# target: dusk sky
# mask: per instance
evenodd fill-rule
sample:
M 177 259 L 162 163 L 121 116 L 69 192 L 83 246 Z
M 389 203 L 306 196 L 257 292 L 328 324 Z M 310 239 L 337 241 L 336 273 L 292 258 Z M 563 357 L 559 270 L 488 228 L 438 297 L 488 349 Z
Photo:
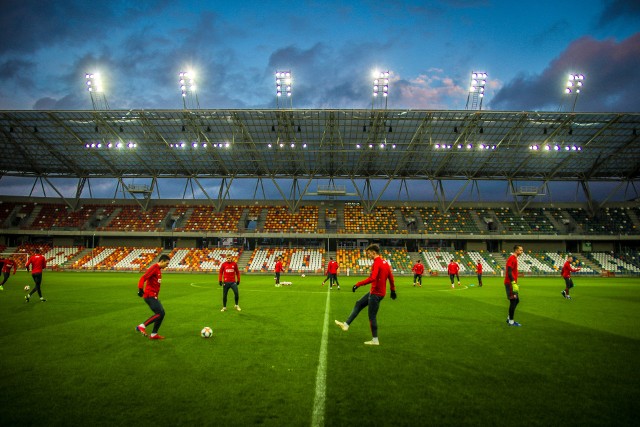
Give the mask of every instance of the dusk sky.
M 640 3 L 636 0 L 603 0 L 522 2 L 491 0 L 391 1 L 165 1 L 4 0 L 0 22 L 0 110 L 43 110 L 92 109 L 91 100 L 85 88 L 85 72 L 101 72 L 110 109 L 182 109 L 177 73 L 190 69 L 195 72 L 200 108 L 275 108 L 275 70 L 293 71 L 293 108 L 370 108 L 373 70 L 391 70 L 388 106 L 393 109 L 465 109 L 471 71 L 485 71 L 489 74 L 483 109 L 516 111 L 525 110 L 559 111 L 568 72 L 585 74 L 585 87 L 577 103 L 575 111 L 640 112 Z
M 175 109 L 183 107 L 178 86 L 178 71 L 194 69 L 201 108 L 275 108 L 274 71 L 291 70 L 294 77 L 293 108 L 366 108 L 371 102 L 372 69 L 392 71 L 389 108 L 436 109 L 465 109 L 471 71 L 485 71 L 490 75 L 483 107 L 492 110 L 558 110 L 568 72 L 584 73 L 587 83 L 575 111 L 640 111 L 640 84 L 636 77 L 640 64 L 640 2 L 631 0 L 542 1 L 528 2 L 480 0 L 392 1 L 148 1 L 5 0 L 0 22 L 0 109 L 91 109 L 90 97 L 85 90 L 84 73 L 98 71 L 104 76 L 107 100 L 112 109 Z

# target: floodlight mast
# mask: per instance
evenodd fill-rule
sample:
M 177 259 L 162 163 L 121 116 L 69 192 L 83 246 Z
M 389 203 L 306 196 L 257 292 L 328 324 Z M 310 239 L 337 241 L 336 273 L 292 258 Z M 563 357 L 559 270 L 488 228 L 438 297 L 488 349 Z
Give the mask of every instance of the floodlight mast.
M 95 111 L 102 110 L 109 110 L 109 106 L 106 97 L 100 74 L 96 72 L 97 73 L 85 73 L 85 82 L 87 91 L 89 92 L 92 103 L 92 106 Z
M 373 109 L 378 108 L 386 110 L 388 105 L 389 83 L 390 70 L 384 71 L 374 71 L 373 76 L 372 108 Z
M 485 93 L 485 88 L 487 80 L 488 74 L 485 72 L 481 72 L 473 71 L 471 74 L 471 79 L 469 91 L 465 109 L 468 110 L 482 110 L 482 103 Z
M 290 70 L 283 71 L 276 71 L 275 75 L 276 93 L 276 108 L 279 109 L 282 105 L 282 108 L 287 108 L 292 109 L 292 74 Z
M 583 74 L 577 73 L 569 73 L 567 83 L 565 89 L 565 94 L 575 97 L 574 98 L 572 107 L 571 112 L 574 112 L 578 97 L 582 90 L 584 85 L 585 78 Z
M 195 73 L 192 71 L 180 71 L 179 74 L 179 82 L 183 104 L 183 108 L 186 110 L 195 110 L 200 108 L 196 90 L 195 77 Z

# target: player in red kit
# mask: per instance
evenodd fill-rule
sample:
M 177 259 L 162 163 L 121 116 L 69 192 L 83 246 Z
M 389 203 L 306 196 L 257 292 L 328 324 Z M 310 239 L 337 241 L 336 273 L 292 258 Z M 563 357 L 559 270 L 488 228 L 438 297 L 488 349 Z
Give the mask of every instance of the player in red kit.
M 327 266 L 327 274 L 325 279 L 322 283 L 323 286 L 328 279 L 331 289 L 334 283 L 337 285 L 337 289 L 340 290 L 340 288 L 337 277 L 337 273 L 339 268 L 339 264 L 330 256 L 330 260 Z
M 483 286 L 482 282 L 483 266 L 481 262 L 479 260 L 476 267 L 477 279 L 478 277 L 478 283 L 479 287 L 482 287 Z
M 145 302 L 155 314 L 136 327 L 136 330 L 144 336 L 147 336 L 146 327 L 151 324 L 154 324 L 150 339 L 165 339 L 157 333 L 165 316 L 165 311 L 161 303 L 158 299 L 162 278 L 162 270 L 169 264 L 170 258 L 167 254 L 162 254 L 157 263 L 148 268 L 144 275 L 139 279 L 138 286 L 138 296 L 143 297 Z
M 573 255 L 569 254 L 564 264 L 562 269 L 561 274 L 564 279 L 565 283 L 565 289 L 561 293 L 564 298 L 571 300 L 570 289 L 574 287 L 573 281 L 571 277 L 571 273 L 582 269 L 579 267 L 574 269 L 571 265 L 573 261 Z
M 3 280 L 0 284 L 0 290 L 3 290 L 3 287 L 9 278 L 11 273 L 12 267 L 14 276 L 17 270 L 17 266 L 16 262 L 12 259 L 4 259 L 0 260 L 1 268 L 3 275 Z
M 232 289 L 234 293 L 235 303 L 234 308 L 238 311 L 242 311 L 238 304 L 239 304 L 239 294 L 238 287 L 240 283 L 240 272 L 237 263 L 231 259 L 228 255 L 223 255 L 227 259 L 220 265 L 219 276 L 219 285 L 223 287 L 223 306 L 221 310 L 223 312 L 227 310 L 226 306 L 227 302 L 227 296 L 229 289 Z
M 378 245 L 372 244 L 366 248 L 367 256 L 373 260 L 371 275 L 366 279 L 355 284 L 352 289 L 354 293 L 358 287 L 371 283 L 371 291 L 357 301 L 349 317 L 344 323 L 337 320 L 334 322 L 344 331 L 348 331 L 350 325 L 364 307 L 368 307 L 368 314 L 372 336 L 372 340 L 364 343 L 367 345 L 379 345 L 377 319 L 377 313 L 380 307 L 380 303 L 386 294 L 386 282 L 389 281 L 391 293 L 391 299 L 396 300 L 396 290 L 394 282 L 394 278 L 389 263 L 380 256 L 380 249 Z
M 509 312 L 507 320 L 507 325 L 520 327 L 522 325 L 514 321 L 514 316 L 516 307 L 519 303 L 519 287 L 517 283 L 518 277 L 518 263 L 517 258 L 523 253 L 523 249 L 521 245 L 515 245 L 512 253 L 507 260 L 504 283 L 507 297 L 510 302 L 509 308 Z
M 275 275 L 274 280 L 275 278 L 275 285 L 276 287 L 280 287 L 280 275 L 284 270 L 282 260 L 282 258 L 278 256 L 275 265 L 275 270 L 274 268 Z
M 412 269 L 413 273 L 414 273 L 413 284 L 414 288 L 417 284 L 417 286 L 422 287 L 422 276 L 424 273 L 424 265 L 422 264 L 420 259 L 418 259 Z
M 41 288 L 42 276 L 43 272 L 46 267 L 46 261 L 45 257 L 41 254 L 41 250 L 37 247 L 34 254 L 29 257 L 25 266 L 27 271 L 31 270 L 33 281 L 34 279 L 35 286 L 28 295 L 25 296 L 25 302 L 29 302 L 32 295 L 37 291 L 41 302 L 46 302 L 42 295 Z
M 459 286 L 461 285 L 459 275 L 459 270 L 460 268 L 458 264 L 453 260 L 448 264 L 447 270 L 451 281 L 451 287 L 454 288 L 454 278 L 457 278 L 457 281 Z

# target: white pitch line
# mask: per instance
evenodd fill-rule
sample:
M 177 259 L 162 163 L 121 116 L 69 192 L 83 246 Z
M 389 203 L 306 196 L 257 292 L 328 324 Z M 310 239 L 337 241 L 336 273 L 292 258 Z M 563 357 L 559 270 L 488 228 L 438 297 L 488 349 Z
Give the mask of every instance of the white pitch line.
M 326 392 L 327 360 L 327 353 L 330 300 L 329 287 L 326 292 L 327 294 L 322 335 L 319 356 L 318 366 L 316 378 L 316 384 L 311 426 L 314 427 L 324 427 Z

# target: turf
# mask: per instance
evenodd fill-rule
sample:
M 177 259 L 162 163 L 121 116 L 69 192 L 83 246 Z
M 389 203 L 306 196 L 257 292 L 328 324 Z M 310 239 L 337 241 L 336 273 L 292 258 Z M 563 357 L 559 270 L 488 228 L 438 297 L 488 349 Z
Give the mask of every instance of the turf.
M 23 286 L 32 281 L 25 271 L 11 277 L 0 294 L 0 368 L 0 425 L 138 425 L 235 425 L 300 426 L 316 424 L 331 426 L 358 425 L 509 425 L 638 425 L 634 414 L 639 396 L 640 373 L 636 365 L 640 351 L 640 333 L 637 314 L 640 308 L 640 279 L 576 277 L 572 302 L 560 297 L 564 282 L 559 278 L 524 278 L 520 281 L 522 301 L 515 314 L 522 328 L 506 327 L 507 300 L 499 278 L 485 278 L 485 287 L 465 286 L 451 291 L 446 277 L 426 278 L 423 289 L 411 287 L 411 278 L 398 278 L 398 300 L 384 299 L 378 316 L 380 347 L 362 345 L 371 337 L 365 310 L 345 333 L 332 323 L 334 319 L 345 320 L 363 289 L 354 294 L 349 290 L 357 278 L 341 276 L 342 291 L 319 287 L 322 277 L 283 276 L 294 283 L 291 287 L 274 288 L 272 276 L 242 276 L 240 311 L 221 312 L 221 291 L 213 274 L 164 274 L 160 298 L 167 313 L 161 332 L 167 339 L 151 342 L 133 330 L 152 313 L 136 293 L 138 274 L 46 272 L 42 284 L 47 303 L 23 302 Z M 317 386 L 325 313 L 328 306 L 325 375 Z M 214 337 L 203 340 L 198 333 L 203 326 L 213 327 Z

